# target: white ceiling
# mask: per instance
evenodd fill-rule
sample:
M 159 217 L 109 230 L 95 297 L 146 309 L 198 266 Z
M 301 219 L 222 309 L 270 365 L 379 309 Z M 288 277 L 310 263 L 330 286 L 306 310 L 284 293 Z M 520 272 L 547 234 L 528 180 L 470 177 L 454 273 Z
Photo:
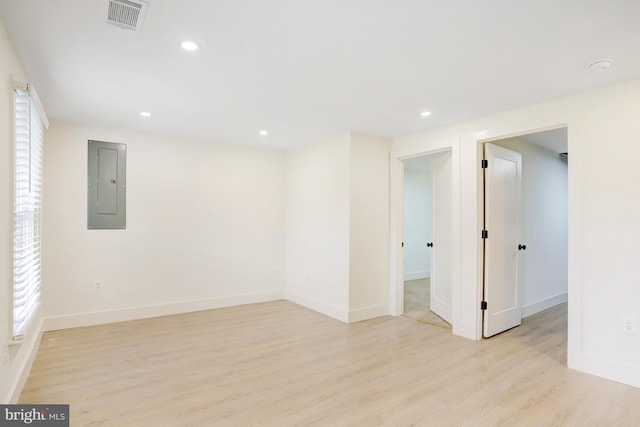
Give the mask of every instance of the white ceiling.
M 151 0 L 141 33 L 120 29 L 106 24 L 103 0 L 0 0 L 0 15 L 31 79 L 38 89 L 49 116 L 54 119 L 211 140 L 216 142 L 287 149 L 351 131 L 392 138 L 597 87 L 640 77 L 640 1 L 636 0 L 448 0 L 181 0 Z M 588 64 L 604 57 L 614 62 L 608 72 L 587 72 Z M 198 53 L 186 53 L 178 44 L 187 37 L 203 46 Z M 425 119 L 418 114 L 425 109 L 434 113 Z M 144 110 L 153 113 L 147 120 L 138 115 Z M 263 128 L 270 132 L 266 138 L 257 134 Z

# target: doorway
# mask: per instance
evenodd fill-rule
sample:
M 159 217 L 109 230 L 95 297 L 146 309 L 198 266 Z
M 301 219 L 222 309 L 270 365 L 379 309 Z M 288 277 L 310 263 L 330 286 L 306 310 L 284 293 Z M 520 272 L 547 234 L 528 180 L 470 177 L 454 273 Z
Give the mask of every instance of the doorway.
M 451 329 L 452 315 L 452 183 L 451 149 L 441 152 L 412 158 L 404 160 L 403 207 L 403 315 L 424 323 Z
M 483 261 L 483 337 L 487 338 L 519 325 L 522 319 L 568 302 L 568 177 L 567 127 L 483 143 L 487 164 L 483 162 L 484 190 Z

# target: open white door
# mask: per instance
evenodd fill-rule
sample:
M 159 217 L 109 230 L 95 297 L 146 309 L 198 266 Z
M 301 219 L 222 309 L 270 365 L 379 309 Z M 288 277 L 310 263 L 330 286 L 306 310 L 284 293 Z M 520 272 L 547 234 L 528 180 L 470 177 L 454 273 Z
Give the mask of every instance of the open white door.
M 430 310 L 452 325 L 452 230 L 452 171 L 451 156 L 450 154 L 435 166 L 433 174 L 433 226 L 432 233 L 433 237 L 431 263 L 430 296 Z
M 492 144 L 487 143 L 483 147 L 487 166 L 484 170 L 485 182 L 485 223 L 486 237 L 484 241 L 484 299 L 483 336 L 489 337 L 521 324 L 521 316 L 520 289 L 518 281 L 518 252 L 520 224 L 521 170 L 521 154 Z

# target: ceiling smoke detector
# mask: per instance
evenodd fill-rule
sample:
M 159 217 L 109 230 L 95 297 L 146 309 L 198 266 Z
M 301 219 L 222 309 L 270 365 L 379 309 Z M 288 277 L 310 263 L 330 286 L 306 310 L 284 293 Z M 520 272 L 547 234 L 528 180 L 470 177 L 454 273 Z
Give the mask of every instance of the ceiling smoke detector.
M 107 9 L 107 22 L 112 25 L 137 32 L 141 31 L 148 4 L 147 2 L 139 0 L 108 0 Z

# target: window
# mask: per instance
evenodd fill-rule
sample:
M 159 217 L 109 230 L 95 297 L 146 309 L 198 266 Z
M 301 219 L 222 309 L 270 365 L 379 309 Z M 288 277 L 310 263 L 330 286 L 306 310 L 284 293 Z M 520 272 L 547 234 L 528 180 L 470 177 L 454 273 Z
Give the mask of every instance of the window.
M 20 340 L 38 309 L 40 300 L 41 259 L 42 155 L 43 132 L 48 123 L 36 93 L 28 84 L 14 82 L 14 109 L 15 113 L 14 128 L 14 219 L 13 242 L 13 339 Z

